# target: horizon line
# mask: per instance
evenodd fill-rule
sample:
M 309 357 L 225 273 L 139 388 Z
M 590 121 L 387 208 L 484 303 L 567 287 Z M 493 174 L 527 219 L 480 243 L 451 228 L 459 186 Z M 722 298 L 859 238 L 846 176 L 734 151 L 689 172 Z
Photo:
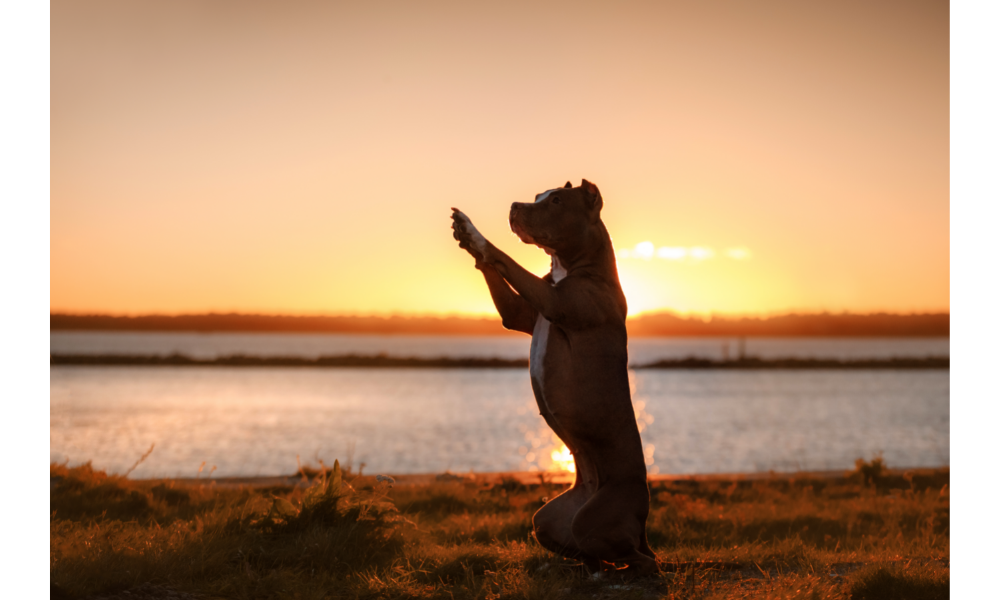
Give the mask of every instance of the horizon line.
M 214 310 L 179 312 L 166 311 L 134 312 L 109 312 L 50 310 L 50 317 L 93 317 L 123 319 L 156 317 L 163 318 L 221 316 L 288 318 L 430 319 L 483 320 L 501 320 L 497 313 L 456 312 L 344 312 L 337 313 L 313 312 L 265 312 L 226 310 Z M 652 316 L 671 315 L 679 318 L 704 320 L 716 318 L 765 319 L 789 316 L 932 316 L 950 315 L 950 310 L 919 310 L 903 311 L 881 310 L 865 311 L 837 310 L 805 310 L 795 309 L 758 312 L 682 311 L 667 309 L 654 309 L 628 315 L 628 320 Z

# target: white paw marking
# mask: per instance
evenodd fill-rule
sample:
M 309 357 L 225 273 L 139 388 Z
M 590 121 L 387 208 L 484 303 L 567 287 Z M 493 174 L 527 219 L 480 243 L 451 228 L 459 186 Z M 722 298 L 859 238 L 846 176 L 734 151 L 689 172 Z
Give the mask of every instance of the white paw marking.
M 466 231 L 469 235 L 474 248 L 481 254 L 485 254 L 487 247 L 487 241 L 485 238 L 472 223 L 470 219 L 465 214 L 460 211 L 457 211 L 461 219 L 463 220 Z

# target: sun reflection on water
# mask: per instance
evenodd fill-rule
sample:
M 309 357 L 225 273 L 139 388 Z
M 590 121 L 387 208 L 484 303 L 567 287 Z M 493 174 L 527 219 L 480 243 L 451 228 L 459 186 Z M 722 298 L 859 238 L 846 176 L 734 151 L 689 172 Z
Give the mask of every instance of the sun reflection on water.
M 550 455 L 552 462 L 549 469 L 550 471 L 575 473 L 575 463 L 572 454 L 566 445 L 562 444 L 560 448 L 552 450 Z

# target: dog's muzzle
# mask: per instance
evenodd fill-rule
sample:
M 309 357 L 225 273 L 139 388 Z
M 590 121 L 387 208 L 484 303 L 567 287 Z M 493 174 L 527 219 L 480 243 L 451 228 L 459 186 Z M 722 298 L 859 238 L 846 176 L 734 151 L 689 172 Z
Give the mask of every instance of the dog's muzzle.
M 509 214 L 509 224 L 512 232 L 516 234 L 520 238 L 523 243 L 535 244 L 533 237 L 526 232 L 521 222 L 524 212 L 524 203 L 514 202 L 511 206 Z

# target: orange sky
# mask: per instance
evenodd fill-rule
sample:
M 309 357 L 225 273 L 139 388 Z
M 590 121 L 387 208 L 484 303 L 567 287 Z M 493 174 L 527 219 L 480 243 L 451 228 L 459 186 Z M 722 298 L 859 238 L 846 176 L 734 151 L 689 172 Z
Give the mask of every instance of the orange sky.
M 524 4 L 423 3 L 77 2 L 58 0 L 51 3 L 51 310 L 77 312 L 492 313 L 489 295 L 471 260 L 451 237 L 449 207 L 458 205 L 492 241 L 538 274 L 548 269 L 545 253 L 516 241 L 505 222 L 510 203 L 584 177 L 599 185 L 605 200 L 604 219 L 619 250 L 619 270 L 632 313 L 657 309 L 705 312 L 949 310 L 949 30 L 947 2 L 691 2 Z

